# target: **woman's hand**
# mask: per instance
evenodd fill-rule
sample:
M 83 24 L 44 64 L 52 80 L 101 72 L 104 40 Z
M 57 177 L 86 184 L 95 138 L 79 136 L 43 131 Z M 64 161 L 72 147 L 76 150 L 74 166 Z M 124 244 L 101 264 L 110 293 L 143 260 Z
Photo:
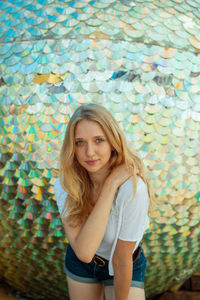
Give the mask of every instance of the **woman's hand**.
M 110 184 L 115 186 L 117 189 L 120 186 L 128 179 L 133 175 L 133 168 L 132 166 L 128 167 L 124 164 L 123 164 L 119 166 L 114 168 L 111 172 L 109 176 L 107 177 L 106 181 L 109 181 Z

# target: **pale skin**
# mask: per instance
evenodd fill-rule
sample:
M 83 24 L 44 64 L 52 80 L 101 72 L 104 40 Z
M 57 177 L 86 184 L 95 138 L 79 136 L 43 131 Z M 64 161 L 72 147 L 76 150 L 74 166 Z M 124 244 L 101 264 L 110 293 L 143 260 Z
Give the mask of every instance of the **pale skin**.
M 108 167 L 108 163 L 111 155 L 112 148 L 105 135 L 101 127 L 97 122 L 86 120 L 78 121 L 75 132 L 75 143 L 76 141 L 75 152 L 76 158 L 81 166 L 87 170 L 93 185 L 91 192 L 91 203 L 95 206 L 85 223 L 80 226 L 72 227 L 64 223 L 65 232 L 71 246 L 79 259 L 86 263 L 90 262 L 95 254 L 103 238 L 114 198 L 118 188 L 131 176 L 130 169 L 123 165 L 117 167 L 110 171 Z M 144 290 L 136 287 L 130 287 L 132 275 L 132 253 L 136 242 L 131 242 L 123 241 L 118 239 L 113 258 L 114 275 L 114 286 L 104 287 L 102 283 L 96 284 L 88 284 L 75 281 L 68 277 L 67 278 L 70 300 L 103 300 L 104 290 L 106 300 L 145 300 Z

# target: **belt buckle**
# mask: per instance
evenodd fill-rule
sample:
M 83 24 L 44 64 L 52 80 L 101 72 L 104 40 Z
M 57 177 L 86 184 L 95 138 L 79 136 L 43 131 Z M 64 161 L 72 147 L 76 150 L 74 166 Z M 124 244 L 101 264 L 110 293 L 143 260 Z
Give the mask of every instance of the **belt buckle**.
M 94 263 L 100 267 L 104 267 L 105 265 L 105 261 L 101 258 L 99 256 L 95 255 L 93 259 Z

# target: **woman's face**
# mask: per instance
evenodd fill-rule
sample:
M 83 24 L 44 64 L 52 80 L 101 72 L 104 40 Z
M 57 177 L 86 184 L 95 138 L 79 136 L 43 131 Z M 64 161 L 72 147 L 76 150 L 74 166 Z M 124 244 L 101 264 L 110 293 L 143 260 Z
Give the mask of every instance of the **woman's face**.
M 75 130 L 75 154 L 78 161 L 80 165 L 88 171 L 88 173 L 94 173 L 108 168 L 108 163 L 110 159 L 111 155 L 111 146 L 107 139 L 105 134 L 98 122 L 87 120 L 82 120 L 77 123 Z

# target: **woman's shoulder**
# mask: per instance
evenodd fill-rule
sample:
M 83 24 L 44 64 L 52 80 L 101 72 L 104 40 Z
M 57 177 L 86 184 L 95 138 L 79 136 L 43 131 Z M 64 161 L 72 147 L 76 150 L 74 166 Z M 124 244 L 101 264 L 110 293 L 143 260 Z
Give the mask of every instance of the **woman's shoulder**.
M 129 214 L 133 215 L 144 210 L 148 207 L 149 201 L 148 193 L 146 185 L 142 179 L 143 178 L 137 177 L 137 186 L 136 195 L 134 192 L 134 187 L 133 178 L 131 177 L 121 185 L 116 198 L 116 208 L 119 210 L 117 211 L 127 214 L 131 213 Z
M 131 177 L 122 184 L 119 189 L 122 193 L 129 192 L 134 193 L 134 189 L 133 178 Z M 140 188 L 145 188 L 146 186 L 144 182 L 141 177 L 137 176 L 137 191 Z
M 59 176 L 55 181 L 54 185 L 54 189 L 56 198 L 57 198 L 62 195 L 62 196 L 66 197 L 67 196 L 67 192 L 65 191 L 61 185 Z
M 58 177 L 55 181 L 54 186 L 54 190 L 57 191 L 61 190 L 62 187 L 60 182 L 60 178 Z
M 135 188 L 134 187 L 133 179 L 132 177 L 130 178 L 122 184 L 119 190 L 118 195 L 116 201 L 117 205 L 121 206 L 123 202 L 125 204 L 132 203 L 133 206 L 137 205 L 141 205 L 144 203 L 148 203 L 148 192 L 147 187 L 143 180 L 138 175 L 137 180 L 137 186 L 136 195 L 134 192 Z M 134 193 L 135 195 L 134 199 L 133 200 Z
M 60 178 L 57 178 L 54 184 L 54 188 L 55 196 L 57 204 L 60 214 L 61 214 L 64 206 L 65 201 L 67 196 L 67 192 L 65 191 L 61 185 L 60 180 Z

